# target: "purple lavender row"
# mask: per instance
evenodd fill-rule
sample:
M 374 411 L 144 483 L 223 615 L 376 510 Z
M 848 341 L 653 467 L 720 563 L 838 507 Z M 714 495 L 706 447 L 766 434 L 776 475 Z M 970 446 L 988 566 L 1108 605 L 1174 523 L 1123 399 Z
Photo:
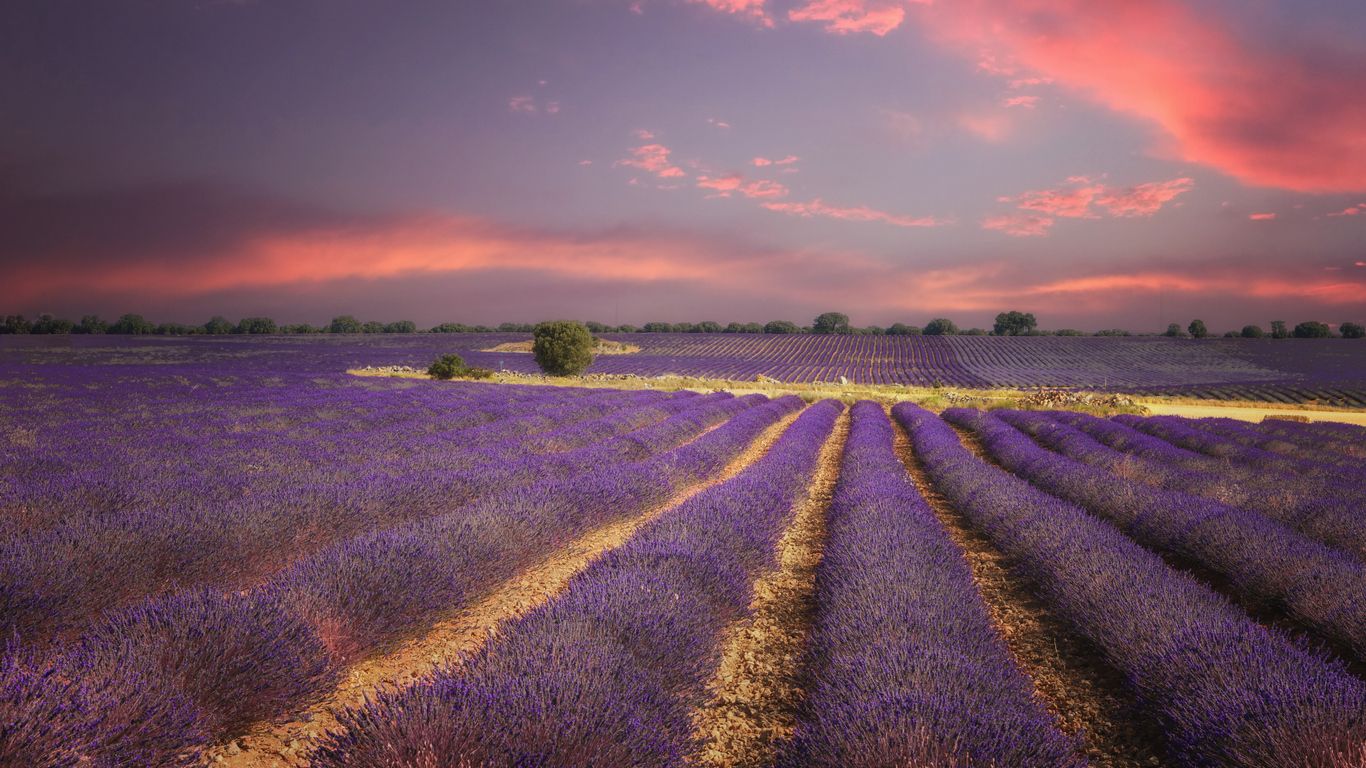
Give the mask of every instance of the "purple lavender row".
M 128 510 L 125 514 L 67 525 L 0 545 L 0 615 L 4 631 L 31 638 L 81 625 L 98 611 L 178 585 L 182 587 L 205 583 L 234 587 L 246 580 L 239 575 L 260 577 L 321 546 L 388 525 L 450 511 L 491 489 L 533 480 L 535 475 L 506 468 L 537 465 L 537 461 L 513 463 L 489 458 L 484 471 L 436 472 L 430 467 L 350 479 L 336 489 L 318 491 L 313 504 L 304 503 L 300 489 L 284 487 L 272 493 L 259 490 L 242 499 L 215 507 Z M 620 440 L 558 456 L 540 472 L 540 477 L 561 477 L 585 470 L 615 456 L 643 458 L 644 446 L 671 447 L 753 403 L 691 397 L 677 402 L 697 406 Z M 609 432 L 632 423 L 609 415 Z M 633 398 L 626 397 L 628 411 L 653 410 L 653 406 L 628 406 Z M 345 500 L 363 493 L 364 504 L 350 505 Z
M 843 406 L 835 401 L 822 401 L 801 415 L 763 458 L 737 476 L 695 496 L 643 528 L 623 546 L 604 556 L 575 578 L 559 597 L 513 623 L 466 665 L 438 672 L 432 679 L 340 716 L 345 730 L 330 737 L 310 758 L 311 766 L 418 765 L 424 755 L 440 755 L 448 765 L 684 766 L 693 747 L 691 712 L 705 701 L 705 682 L 719 660 L 724 629 L 746 612 L 758 572 L 774 564 L 776 545 L 798 501 L 804 497 L 819 454 Z
M 1316 484 L 1305 492 L 1301 478 L 1292 474 L 1267 476 L 1187 469 L 1179 463 L 1152 459 L 1136 453 L 1126 453 L 1101 443 L 1090 434 L 1055 418 L 1086 424 L 1058 414 L 1020 411 L 993 411 L 1003 420 L 1028 434 L 1042 445 L 1063 455 L 1128 479 L 1172 491 L 1197 495 L 1263 515 L 1287 526 L 1310 538 L 1350 554 L 1366 563 L 1366 517 L 1360 513 L 1361 505 L 1349 497 L 1322 495 Z M 1090 427 L 1099 427 L 1101 431 L 1128 431 L 1141 438 L 1161 441 L 1105 420 L 1086 416 Z
M 893 450 L 893 428 L 880 404 L 864 401 L 853 406 L 851 430 L 831 506 L 824 554 L 816 573 L 816 616 L 805 664 L 811 683 L 795 737 L 778 764 L 787 768 L 851 768 L 962 763 L 968 765 L 1082 766 L 1077 743 L 1058 730 L 1051 716 L 1035 696 L 1032 682 L 1016 665 L 991 620 L 964 557 L 913 484 Z
M 1359 458 L 1355 459 L 1323 451 L 1322 442 L 1307 448 L 1267 435 L 1250 422 L 1224 418 L 1189 419 L 1188 425 L 1246 447 L 1254 448 L 1282 456 L 1284 461 L 1291 463 L 1305 462 L 1322 465 L 1330 469 L 1353 471 L 1366 483 L 1366 474 L 1362 470 L 1362 463 Z
M 1284 441 L 1300 448 L 1312 451 L 1328 451 L 1339 457 L 1350 459 L 1359 464 L 1366 456 L 1366 426 L 1353 424 L 1326 422 L 1294 422 L 1278 419 L 1265 419 L 1255 426 L 1267 439 Z
M 943 419 L 969 429 L 980 438 L 988 453 L 1004 467 L 1046 492 L 1076 504 L 1116 526 L 1147 547 L 1188 559 L 1226 579 L 1230 589 L 1247 603 L 1275 605 L 1318 634 L 1350 649 L 1359 660 L 1366 660 L 1366 567 L 1353 557 L 1305 537 L 1265 516 L 1203 498 L 1128 481 L 1096 468 L 1039 447 L 1028 436 L 992 414 L 957 408 L 944 411 Z
M 1358 474 L 1313 462 L 1294 459 L 1252 446 L 1241 445 L 1225 437 L 1209 433 L 1191 426 L 1185 418 L 1165 416 L 1140 417 L 1130 414 L 1121 414 L 1111 418 L 1118 422 L 1185 448 L 1263 471 L 1302 473 L 1331 485 L 1344 480 L 1352 480 L 1359 484 Z M 1349 490 L 1356 490 L 1358 486 L 1348 486 Z
M 745 410 L 718 429 L 644 462 L 603 466 L 568 480 L 517 490 L 474 509 L 366 536 L 302 560 L 264 588 L 243 594 L 192 590 L 110 614 L 58 658 L 44 662 L 11 648 L 0 668 L 0 721 L 7 724 L 0 755 L 17 765 L 68 766 L 70 755 L 87 755 L 99 768 L 152 765 L 178 768 L 198 765 L 202 746 L 238 733 L 243 725 L 302 706 L 333 685 L 348 658 L 384 645 L 477 598 L 479 594 L 590 528 L 643 512 L 687 485 L 715 474 L 769 425 L 803 406 L 799 398 L 787 397 Z
M 1366 759 L 1366 686 L 1339 666 L 1275 631 L 1256 625 L 1244 612 L 1192 578 L 1175 570 L 1112 526 L 971 455 L 949 425 L 933 414 L 906 402 L 893 408 L 893 415 L 910 431 L 913 444 L 937 488 L 1032 580 L 1048 604 L 1102 650 L 1110 664 L 1126 675 L 1140 696 L 1164 720 L 1171 757 L 1182 766 L 1265 768 L 1269 766 L 1356 766 Z

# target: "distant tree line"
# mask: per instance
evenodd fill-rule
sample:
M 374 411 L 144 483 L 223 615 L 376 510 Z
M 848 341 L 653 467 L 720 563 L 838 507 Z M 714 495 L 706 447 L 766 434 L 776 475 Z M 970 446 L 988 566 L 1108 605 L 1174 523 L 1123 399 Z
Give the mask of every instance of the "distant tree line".
M 20 315 L 6 315 L 0 323 L 0 334 L 66 334 L 185 335 L 342 334 L 477 333 L 533 333 L 537 324 L 507 322 L 494 326 L 444 322 L 424 331 L 408 319 L 392 322 L 362 321 L 351 315 L 335 316 L 327 325 L 279 324 L 269 317 L 246 317 L 234 322 L 216 315 L 200 326 L 168 322 L 154 323 L 137 314 L 126 314 L 109 323 L 95 315 L 85 315 L 77 322 L 43 313 L 31 321 Z M 724 324 L 715 321 L 685 322 L 649 322 L 642 325 L 610 325 L 594 321 L 582 323 L 590 333 L 673 333 L 906 335 L 1083 336 L 1088 334 L 1076 329 L 1040 330 L 1034 314 L 1012 310 L 998 314 L 992 327 L 961 329 L 949 318 L 933 318 L 922 327 L 899 322 L 886 326 L 853 326 L 845 313 L 823 312 L 805 327 L 786 320 Z M 1307 321 L 1290 328 L 1284 320 L 1273 320 L 1269 332 L 1254 324 L 1222 334 L 1226 337 L 1259 338 L 1324 338 L 1336 336 L 1324 322 Z M 1212 335 L 1203 321 L 1195 318 L 1184 328 L 1178 323 L 1171 323 L 1161 335 L 1172 337 L 1206 338 Z M 1342 322 L 1336 335 L 1345 338 L 1364 338 L 1366 327 L 1356 322 Z M 1148 335 L 1121 329 L 1104 329 L 1089 334 L 1095 336 L 1121 336 Z

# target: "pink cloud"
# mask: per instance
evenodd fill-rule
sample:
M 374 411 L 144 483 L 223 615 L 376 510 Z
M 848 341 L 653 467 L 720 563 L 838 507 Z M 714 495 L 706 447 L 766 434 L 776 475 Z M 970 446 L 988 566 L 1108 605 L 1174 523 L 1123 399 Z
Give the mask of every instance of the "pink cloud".
M 748 198 L 766 199 L 784 197 L 789 193 L 789 189 L 783 184 L 768 180 L 756 180 L 746 184 L 740 188 L 740 192 Z
M 1004 76 L 1015 76 L 1017 68 L 1051 80 L 1111 108 L 1147 120 L 1165 133 L 1164 151 L 1179 158 L 1215 168 L 1250 184 L 1309 192 L 1366 190 L 1366 86 L 1366 60 L 1361 51 L 1303 50 L 1257 45 L 1235 36 L 1227 22 L 1177 0 L 1113 3 L 1084 0 L 956 0 L 919 6 L 918 14 L 930 36 L 979 60 L 979 67 Z
M 653 174 L 661 178 L 681 178 L 687 175 L 682 169 L 672 164 L 670 157 L 671 152 L 666 146 L 656 143 L 652 143 L 633 148 L 629 150 L 631 157 L 618 160 L 613 165 L 620 166 L 633 167 Z M 653 134 L 646 131 L 638 131 L 637 136 L 643 139 L 653 138 Z
M 1071 177 L 1068 182 L 1085 184 L 1079 187 L 1038 190 L 1026 192 L 1015 198 L 998 198 L 1002 202 L 1012 202 L 1020 209 L 1053 216 L 1072 218 L 1096 218 L 1090 207 L 1097 197 L 1105 192 L 1104 185 L 1090 185 L 1085 177 Z
M 1104 194 L 1096 200 L 1097 205 L 1106 208 L 1112 216 L 1127 217 L 1150 216 L 1157 212 L 1167 203 L 1193 188 L 1194 182 L 1191 178 L 1184 177 L 1161 182 L 1152 182 L 1124 189 L 1108 188 Z
M 763 207 L 769 210 L 807 218 L 814 217 L 822 217 L 861 222 L 879 222 L 901 227 L 932 227 L 945 225 L 951 222 L 931 217 L 916 217 L 893 214 L 864 206 L 848 207 L 831 206 L 818 198 L 808 202 L 773 202 L 763 203 Z
M 707 123 L 719 129 L 726 130 L 732 128 L 731 124 L 726 121 L 714 118 L 708 118 Z
M 1356 216 L 1366 213 L 1366 203 L 1363 203 L 1348 207 L 1340 211 L 1333 213 L 1328 213 L 1328 217 Z
M 1039 98 L 1039 96 L 1029 95 L 1007 97 L 1002 103 L 1004 107 L 1019 107 L 1031 109 L 1036 108 Z
M 510 111 L 515 112 L 529 114 L 535 114 L 539 111 L 532 96 L 516 96 L 509 100 L 508 107 Z
M 776 160 L 763 157 L 756 157 L 752 159 L 752 164 L 757 167 L 763 167 L 775 165 L 781 166 L 788 165 L 798 162 L 800 158 L 794 155 L 790 155 Z
M 736 192 L 747 198 L 756 199 L 768 199 L 784 197 L 790 192 L 787 187 L 777 182 L 766 180 L 745 181 L 741 173 L 733 173 L 718 177 L 698 176 L 697 187 L 715 192 L 711 197 L 729 197 Z
M 884 0 L 810 0 L 805 5 L 790 10 L 787 17 L 792 21 L 805 21 L 824 22 L 826 31 L 836 34 L 845 34 L 866 32 L 878 36 L 883 36 L 898 27 L 906 17 L 903 3 Z
M 688 0 L 693 3 L 705 5 L 716 11 L 749 18 L 766 27 L 774 27 L 774 22 L 765 8 L 766 0 Z
M 1277 218 L 1277 214 L 1274 212 L 1263 212 L 1259 213 L 1253 213 L 1248 216 L 1249 220 L 1256 221 L 1262 221 L 1273 220 Z
M 1007 214 L 1005 215 L 989 217 L 982 220 L 981 225 L 983 229 L 1000 231 L 1008 235 L 1016 237 L 1029 237 L 1046 236 L 1054 223 L 1054 219 L 1048 216 L 1044 216 L 1028 214 Z
M 960 113 L 956 118 L 956 124 L 962 129 L 982 140 L 993 143 L 1003 141 L 1008 135 L 1011 128 L 1010 117 L 996 112 Z
M 717 177 L 699 176 L 696 183 L 699 188 L 711 190 L 721 197 L 727 197 L 739 188 L 743 182 L 743 176 L 737 172 L 723 176 Z

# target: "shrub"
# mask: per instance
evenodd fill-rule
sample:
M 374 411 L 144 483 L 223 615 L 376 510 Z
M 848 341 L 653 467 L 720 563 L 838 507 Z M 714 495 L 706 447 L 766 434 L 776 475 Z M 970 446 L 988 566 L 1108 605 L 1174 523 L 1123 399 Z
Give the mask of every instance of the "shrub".
M 348 315 L 333 317 L 328 327 L 328 332 L 336 334 L 350 334 L 362 332 L 362 327 L 359 321 L 355 317 Z
M 72 331 L 78 334 L 103 334 L 107 332 L 108 328 L 108 324 L 96 315 L 84 315 Z
M 898 322 L 890 326 L 886 331 L 887 335 L 920 335 L 922 332 L 920 328 L 915 326 L 911 326 Z
M 595 340 L 583 324 L 571 321 L 552 321 L 538 324 L 533 333 L 533 353 L 537 363 L 544 372 L 550 375 L 567 376 L 578 376 L 592 363 L 592 352 Z
M 699 333 L 718 333 L 722 332 L 722 327 L 717 321 L 703 321 L 695 324 L 693 331 Z
M 642 331 L 646 333 L 668 333 L 673 331 L 672 325 L 665 322 L 648 322 L 643 326 Z
M 405 320 L 388 323 L 384 328 L 384 333 L 397 334 L 408 334 L 417 332 L 416 324 L 412 321 Z
M 469 369 L 459 354 L 448 354 L 440 357 L 429 366 L 427 373 L 435 379 L 448 380 L 464 374 Z
M 1338 329 L 1343 338 L 1351 338 L 1356 339 L 1366 337 L 1366 328 L 1360 324 L 1351 322 L 1343 322 Z
M 792 334 L 800 332 L 796 325 L 789 321 L 784 321 L 777 320 L 768 322 L 764 327 L 764 333 L 769 334 Z
M 237 334 L 258 335 L 275 334 L 278 330 L 277 325 L 273 319 L 265 317 L 247 317 L 241 319 L 233 332 Z
M 1258 325 L 1252 324 L 1244 326 L 1241 330 L 1241 336 L 1244 338 L 1261 338 L 1265 336 L 1264 332 Z
M 135 335 L 145 335 L 153 333 L 155 326 L 141 315 L 135 314 L 124 314 L 109 329 L 109 333 Z

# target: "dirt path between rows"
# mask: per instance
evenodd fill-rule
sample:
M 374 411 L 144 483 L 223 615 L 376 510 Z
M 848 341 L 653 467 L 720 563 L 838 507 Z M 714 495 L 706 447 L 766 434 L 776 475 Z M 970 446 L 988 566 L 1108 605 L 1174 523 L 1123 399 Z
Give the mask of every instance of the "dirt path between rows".
M 806 497 L 799 505 L 777 548 L 777 567 L 756 579 L 748 617 L 727 630 L 720 664 L 708 687 L 711 700 L 696 712 L 694 727 L 701 746 L 692 759 L 695 764 L 712 768 L 757 768 L 773 764 L 777 745 L 792 735 L 803 693 L 800 681 L 801 662 L 814 613 L 815 574 L 825 539 L 827 514 L 840 470 L 850 425 L 850 413 L 846 408 L 823 447 Z
M 317 704 L 280 722 L 259 723 L 243 736 L 206 752 L 206 765 L 233 768 L 292 768 L 308 765 L 306 756 L 318 738 L 338 727 L 333 711 L 359 705 L 383 691 L 404 688 L 443 665 L 453 663 L 481 648 L 504 623 L 544 603 L 564 589 L 570 579 L 604 553 L 622 544 L 640 527 L 697 494 L 740 473 L 768 451 L 800 412 L 787 415 L 761 433 L 748 447 L 715 476 L 685 488 L 668 501 L 633 519 L 612 523 L 588 533 L 555 554 L 497 587 L 479 602 L 434 625 L 425 635 L 407 642 L 391 653 L 360 662 L 348 671 L 343 682 Z
M 1074 631 L 1061 617 L 1055 616 L 1031 590 L 1027 581 L 1011 572 L 1006 556 L 981 534 L 935 490 L 914 452 L 905 429 L 893 419 L 895 449 L 919 490 L 966 557 L 979 593 L 984 597 L 993 623 L 999 629 L 1016 661 L 1034 682 L 1036 691 L 1066 732 L 1081 736 L 1089 763 L 1097 768 L 1152 768 L 1166 765 L 1162 757 L 1163 733 L 1157 721 L 1142 710 L 1127 688 L 1123 675 L 1105 662 L 1101 651 Z M 981 458 L 980 447 L 967 440 L 964 445 Z

